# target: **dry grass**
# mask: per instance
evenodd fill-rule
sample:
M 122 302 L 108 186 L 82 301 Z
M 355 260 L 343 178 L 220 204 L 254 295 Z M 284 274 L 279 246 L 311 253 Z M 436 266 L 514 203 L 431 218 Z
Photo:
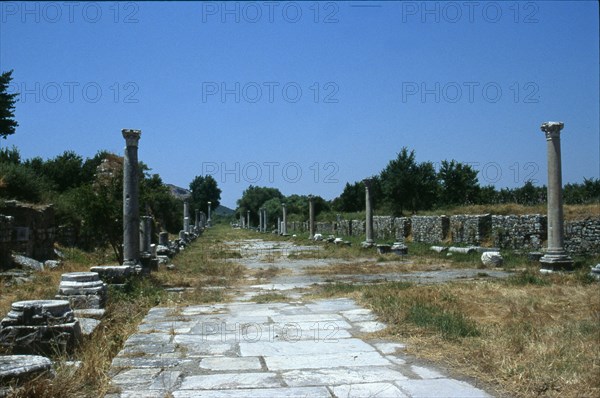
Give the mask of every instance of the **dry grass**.
M 600 299 L 597 283 L 588 283 L 583 270 L 573 275 L 539 276 L 537 269 L 524 272 L 506 281 L 459 282 L 436 285 L 414 285 L 403 283 L 391 283 L 367 286 L 338 284 L 323 288 L 324 296 L 340 295 L 353 297 L 374 310 L 390 327 L 374 336 L 397 339 L 407 344 L 407 353 L 440 364 L 455 373 L 475 377 L 500 392 L 517 397 L 595 397 L 600 395 Z
M 419 261 L 411 262 L 396 261 L 382 262 L 364 261 L 352 263 L 339 263 L 323 266 L 307 267 L 303 269 L 305 273 L 311 275 L 349 275 L 364 274 L 403 273 L 429 271 L 437 271 L 447 269 L 453 269 L 458 268 L 448 262 L 443 262 L 433 259 L 424 259 Z
M 547 214 L 547 205 L 543 204 L 528 206 L 512 203 L 508 204 L 480 205 L 461 206 L 448 209 L 440 209 L 433 211 L 419 213 L 419 215 L 443 215 L 480 214 L 509 215 Z M 563 205 L 564 217 L 567 220 L 579 220 L 591 217 L 600 217 L 600 204 L 588 204 L 584 205 Z

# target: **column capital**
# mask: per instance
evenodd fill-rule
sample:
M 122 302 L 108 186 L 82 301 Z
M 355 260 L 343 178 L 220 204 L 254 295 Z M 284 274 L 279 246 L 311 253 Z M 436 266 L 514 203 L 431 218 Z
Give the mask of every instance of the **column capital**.
M 122 129 L 122 134 L 126 141 L 126 146 L 133 146 L 137 147 L 138 146 L 138 142 L 141 137 L 141 130 L 126 129 Z
M 547 141 L 552 139 L 557 138 L 561 135 L 560 134 L 561 130 L 565 127 L 563 122 L 546 122 L 541 125 L 540 129 L 545 133 Z
M 365 186 L 367 189 L 371 188 L 371 186 L 373 179 L 371 178 L 366 178 L 362 180 L 365 185 Z
M 281 203 L 281 206 L 285 208 L 286 206 L 286 204 L 285 203 Z

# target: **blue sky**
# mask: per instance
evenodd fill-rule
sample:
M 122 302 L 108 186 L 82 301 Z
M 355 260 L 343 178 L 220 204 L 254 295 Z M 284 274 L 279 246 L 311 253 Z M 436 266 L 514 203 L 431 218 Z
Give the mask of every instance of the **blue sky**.
M 340 194 L 344 185 L 378 173 L 404 146 L 415 150 L 418 161 L 456 160 L 472 164 L 478 171 L 481 185 L 520 186 L 528 179 L 546 183 L 546 142 L 539 128 L 544 121 L 562 121 L 563 179 L 565 183 L 600 177 L 599 54 L 598 2 L 592 1 L 508 2 L 214 2 L 0 3 L 0 71 L 14 69 L 12 90 L 22 92 L 16 109 L 17 133 L 0 143 L 4 146 L 17 145 L 23 157 L 53 157 L 68 149 L 90 158 L 100 149 L 123 153 L 122 128 L 142 129 L 139 157 L 166 181 L 186 188 L 195 175 L 213 174 L 222 190 L 222 204 L 232 207 L 249 184 L 278 187 L 285 195 L 314 193 L 330 200 Z

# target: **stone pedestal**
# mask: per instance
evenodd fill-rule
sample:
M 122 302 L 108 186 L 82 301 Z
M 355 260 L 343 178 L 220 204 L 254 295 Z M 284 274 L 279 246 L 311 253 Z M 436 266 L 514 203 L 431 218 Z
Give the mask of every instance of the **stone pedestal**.
M 132 266 L 121 265 L 123 266 L 115 265 L 107 265 L 105 266 L 95 266 L 90 268 L 90 271 L 97 273 L 99 277 L 102 281 L 112 285 L 120 285 L 125 284 L 130 277 L 135 274 L 135 268 Z
M 371 189 L 372 180 L 370 179 L 363 180 L 365 186 L 366 212 L 366 222 L 365 227 L 366 237 L 365 241 L 360 244 L 364 247 L 370 247 L 374 245 L 373 232 L 373 216 L 372 201 L 370 189 Z
M 139 225 L 140 221 L 139 210 L 139 192 L 138 169 L 138 143 L 141 136 L 141 130 L 122 129 L 122 134 L 126 141 L 126 146 L 124 154 L 123 187 L 123 261 L 124 265 L 134 265 L 139 263 L 139 251 L 140 247 L 139 236 Z
M 548 174 L 547 196 L 548 206 L 547 212 L 548 222 L 548 246 L 543 257 L 540 258 L 541 272 L 565 271 L 569 271 L 573 269 L 573 260 L 567 254 L 564 249 L 564 235 L 562 193 L 562 174 L 561 157 L 560 134 L 564 126 L 563 122 L 547 122 L 542 124 L 541 129 L 545 134 L 547 142 Z
M 98 272 L 74 272 L 62 274 L 58 292 L 55 298 L 59 300 L 68 300 L 72 309 L 101 309 L 105 307 L 107 296 L 107 286 L 99 277 Z
M 71 353 L 81 339 L 81 330 L 79 322 L 75 317 L 68 301 L 64 300 L 31 300 L 15 302 L 11 306 L 11 310 L 0 323 L 0 344 L 10 348 L 13 354 L 28 354 L 53 356 L 58 354 Z
M 168 232 L 160 232 L 159 235 L 159 245 L 166 246 L 168 246 L 169 245 Z

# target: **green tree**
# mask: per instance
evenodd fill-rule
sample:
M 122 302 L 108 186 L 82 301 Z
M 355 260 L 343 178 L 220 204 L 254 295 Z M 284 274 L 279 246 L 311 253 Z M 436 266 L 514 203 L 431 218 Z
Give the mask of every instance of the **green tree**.
M 12 79 L 13 70 L 0 74 L 0 136 L 5 139 L 10 135 L 14 134 L 18 126 L 18 122 L 14 120 L 14 111 L 16 99 L 19 93 L 8 93 L 8 87 Z
M 386 167 L 380 174 L 381 186 L 384 198 L 394 215 L 402 215 L 404 210 L 410 208 L 414 213 L 418 210 L 429 209 L 432 207 L 435 201 L 438 189 L 437 177 L 432 163 L 428 162 L 417 164 L 415 157 L 414 150 L 410 151 L 404 146 L 398 154 L 396 159 L 391 160 Z
M 341 212 L 357 212 L 365 209 L 365 188 L 363 182 L 356 182 L 352 184 L 348 183 L 347 182 L 342 193 L 332 201 L 332 206 L 334 210 Z
M 451 161 L 443 160 L 438 174 L 441 190 L 439 200 L 441 205 L 460 205 L 473 204 L 477 200 L 480 188 L 477 177 L 478 172 L 469 165 L 458 162 L 454 160 Z
M 205 176 L 196 176 L 192 181 L 189 186 L 191 192 L 190 209 L 190 215 L 192 218 L 196 208 L 202 211 L 207 212 L 209 200 L 211 203 L 211 209 L 214 210 L 220 205 L 221 191 L 218 187 L 216 180 L 210 175 Z
M 65 151 L 63 154 L 59 155 L 54 158 L 47 161 L 43 166 L 43 172 L 48 179 L 53 182 L 56 191 L 63 192 L 69 189 L 82 185 L 83 180 L 82 175 L 83 160 L 81 156 L 72 151 Z
M 1 149 L 0 147 L 0 163 L 5 163 L 20 164 L 21 162 L 20 153 L 17 147 L 13 146 L 12 147 L 11 149 L 7 148 Z
M 263 204 L 272 199 L 283 200 L 284 196 L 279 190 L 275 188 L 254 186 L 250 185 L 242 194 L 241 198 L 237 200 L 237 211 L 238 217 L 241 215 L 246 218 L 247 211 L 250 210 L 251 223 L 257 224 L 259 218 L 258 211 L 263 205 Z

